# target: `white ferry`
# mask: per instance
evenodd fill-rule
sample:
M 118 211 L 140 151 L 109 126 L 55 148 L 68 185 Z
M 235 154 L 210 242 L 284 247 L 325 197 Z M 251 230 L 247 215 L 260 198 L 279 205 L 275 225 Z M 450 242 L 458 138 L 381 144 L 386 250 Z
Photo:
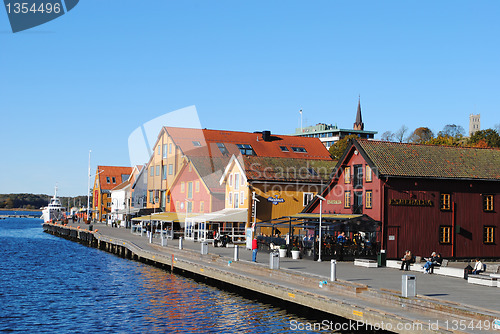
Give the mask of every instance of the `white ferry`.
M 42 211 L 42 215 L 41 217 L 44 221 L 44 223 L 51 221 L 61 221 L 65 219 L 66 219 L 66 208 L 62 206 L 61 202 L 57 196 L 57 185 L 55 188 L 55 192 L 54 196 L 50 201 L 47 207 L 44 207 Z

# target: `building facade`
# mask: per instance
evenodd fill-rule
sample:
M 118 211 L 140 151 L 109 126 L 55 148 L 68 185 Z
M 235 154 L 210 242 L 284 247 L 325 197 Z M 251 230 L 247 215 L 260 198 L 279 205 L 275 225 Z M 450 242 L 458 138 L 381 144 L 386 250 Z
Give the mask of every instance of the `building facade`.
M 433 251 L 440 253 L 446 258 L 499 258 L 498 230 L 500 226 L 500 215 L 498 211 L 500 203 L 500 150 L 406 144 L 361 140 L 355 140 L 348 148 L 336 167 L 335 177 L 323 193 L 327 203 L 323 203 L 323 213 L 363 213 L 382 223 L 382 232 L 379 238 L 381 249 L 386 249 L 388 258 L 400 258 L 406 249 L 410 249 L 415 255 L 428 256 Z M 304 212 L 319 212 L 319 200 L 315 199 Z

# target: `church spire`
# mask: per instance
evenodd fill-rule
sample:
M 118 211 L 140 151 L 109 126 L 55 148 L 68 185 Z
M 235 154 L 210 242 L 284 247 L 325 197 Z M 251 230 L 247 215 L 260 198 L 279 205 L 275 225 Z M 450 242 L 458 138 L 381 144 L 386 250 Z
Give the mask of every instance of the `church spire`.
M 354 124 L 353 129 L 356 130 L 364 130 L 364 125 L 362 121 L 361 109 L 360 102 L 360 97 L 359 95 L 358 104 L 358 105 L 356 117 L 356 121 Z

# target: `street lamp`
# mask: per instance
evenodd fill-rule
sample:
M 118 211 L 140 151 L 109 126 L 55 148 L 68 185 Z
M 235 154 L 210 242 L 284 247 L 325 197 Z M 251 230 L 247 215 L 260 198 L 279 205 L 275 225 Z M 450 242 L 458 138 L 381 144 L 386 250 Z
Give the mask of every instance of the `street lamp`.
M 320 205 L 319 222 L 319 244 L 318 260 L 316 261 L 320 262 L 322 261 L 321 258 L 322 238 L 322 202 L 326 200 L 325 198 L 319 195 L 316 195 L 317 197 L 320 201 Z

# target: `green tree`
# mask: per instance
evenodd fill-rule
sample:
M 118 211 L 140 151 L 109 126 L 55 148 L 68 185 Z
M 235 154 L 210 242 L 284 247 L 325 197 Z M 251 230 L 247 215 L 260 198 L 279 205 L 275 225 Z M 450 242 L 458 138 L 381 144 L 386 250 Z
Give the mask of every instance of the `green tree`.
M 462 126 L 453 124 L 447 124 L 438 134 L 438 136 L 446 137 L 447 136 L 458 138 L 462 138 L 465 133 L 465 131 Z
M 486 144 L 486 147 L 500 148 L 500 136 L 498 132 L 492 129 L 487 129 L 485 130 L 481 130 L 474 133 L 469 139 L 468 144 L 472 146 L 484 147 Z
M 441 135 L 424 142 L 422 143 L 428 145 L 449 146 L 463 146 L 463 141 L 459 138 L 454 137 L 446 135 L 442 137 Z
M 348 143 L 351 139 L 356 139 L 359 137 L 356 135 L 349 135 L 338 141 L 332 145 L 329 149 L 329 151 L 331 155 L 334 160 L 339 160 L 342 156 L 345 150 L 347 149 Z

